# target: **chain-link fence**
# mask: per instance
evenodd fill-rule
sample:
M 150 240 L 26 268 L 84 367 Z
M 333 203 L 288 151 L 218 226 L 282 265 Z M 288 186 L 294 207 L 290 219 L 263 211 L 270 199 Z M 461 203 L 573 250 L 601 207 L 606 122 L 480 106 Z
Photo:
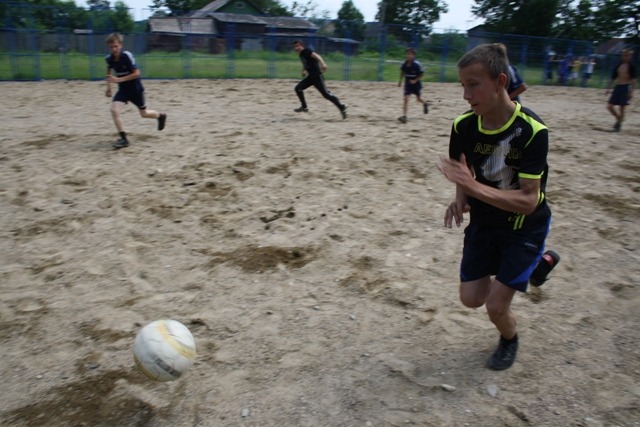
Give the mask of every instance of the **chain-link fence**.
M 428 31 L 422 26 L 370 24 L 357 26 L 357 35 L 349 31 L 350 25 L 342 23 L 339 37 L 332 22 L 319 23 L 311 30 L 286 34 L 281 28 L 265 27 L 259 32 L 249 30 L 244 26 L 228 22 L 222 30 L 196 31 L 181 18 L 180 31 L 155 31 L 148 25 L 144 29 L 125 34 L 124 48 L 134 54 L 145 78 L 180 79 L 203 78 L 299 78 L 301 64 L 291 48 L 293 40 L 300 40 L 323 56 L 329 67 L 327 78 L 341 80 L 392 81 L 398 79 L 400 63 L 404 60 L 404 48 L 415 47 L 420 62 L 426 67 L 426 81 L 457 82 L 456 62 L 465 51 L 480 43 L 501 42 L 507 46 L 510 59 L 528 84 L 553 84 L 603 86 L 608 80 L 611 69 L 618 60 L 617 50 L 600 52 L 594 42 L 499 34 L 471 30 L 464 33 Z M 0 29 L 0 80 L 83 79 L 95 80 L 104 78 L 106 70 L 104 58 L 107 53 L 106 35 L 118 27 L 109 21 L 88 22 L 85 29 L 71 29 L 64 19 L 71 19 L 69 14 L 56 13 L 56 30 L 39 30 L 33 18 L 6 15 Z M 591 79 L 585 82 L 580 79 L 592 59 L 594 67 Z M 18 13 L 25 14 L 22 7 Z

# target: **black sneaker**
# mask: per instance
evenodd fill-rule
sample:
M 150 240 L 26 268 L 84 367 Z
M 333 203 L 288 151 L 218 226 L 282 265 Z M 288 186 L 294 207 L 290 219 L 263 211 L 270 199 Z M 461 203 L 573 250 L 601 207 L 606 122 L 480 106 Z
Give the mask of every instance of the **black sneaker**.
M 493 370 L 505 370 L 512 366 L 515 360 L 518 348 L 518 337 L 516 334 L 512 339 L 508 340 L 501 336 L 498 346 L 493 355 L 489 358 L 487 366 Z
M 549 250 L 544 253 L 538 264 L 535 269 L 531 275 L 529 280 L 532 285 L 537 287 L 541 286 L 549 279 L 548 274 L 553 270 L 560 260 L 560 256 L 555 251 Z
M 347 119 L 347 114 L 346 109 L 347 111 L 347 106 L 343 104 L 342 104 L 340 108 L 340 110 L 343 120 L 346 119 Z
M 619 121 L 617 121 L 614 126 L 613 128 L 613 132 L 620 132 L 621 128 L 621 122 Z
M 158 130 L 161 131 L 165 128 L 165 127 L 167 116 L 166 114 L 161 113 L 158 119 Z
M 424 114 L 428 114 L 429 110 L 427 102 L 425 101 L 423 105 Z
M 407 118 L 406 116 L 402 116 L 398 118 L 398 122 L 399 121 L 402 123 L 407 123 Z
M 112 147 L 116 149 L 124 148 L 129 146 L 129 144 L 128 140 L 124 138 L 120 138 L 120 139 L 112 144 Z
M 306 107 L 300 107 L 293 110 L 298 113 L 303 112 L 308 112 L 308 108 Z

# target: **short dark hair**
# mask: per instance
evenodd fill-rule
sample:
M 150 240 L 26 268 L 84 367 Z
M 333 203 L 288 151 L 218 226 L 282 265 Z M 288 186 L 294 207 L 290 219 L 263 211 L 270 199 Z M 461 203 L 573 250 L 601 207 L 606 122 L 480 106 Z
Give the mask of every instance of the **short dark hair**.
M 293 41 L 292 45 L 296 45 L 299 44 L 303 46 L 304 46 L 303 42 L 297 39 Z
M 509 74 L 509 63 L 504 45 L 497 43 L 492 44 L 481 44 L 464 54 L 457 64 L 459 69 L 478 63 L 482 64 L 488 72 L 492 79 L 496 79 L 501 74 L 505 74 L 508 78 Z
M 416 50 L 413 48 L 410 47 L 405 49 L 405 53 L 411 53 L 415 55 L 416 54 Z

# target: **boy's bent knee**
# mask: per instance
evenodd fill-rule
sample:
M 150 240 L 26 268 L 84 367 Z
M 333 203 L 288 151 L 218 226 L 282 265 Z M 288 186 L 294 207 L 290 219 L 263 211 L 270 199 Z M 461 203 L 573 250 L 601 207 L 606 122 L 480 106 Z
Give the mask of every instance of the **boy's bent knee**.
M 460 300 L 462 304 L 466 307 L 471 308 L 478 308 L 482 306 L 485 302 L 485 300 L 477 295 L 469 295 L 461 292 L 460 295 Z

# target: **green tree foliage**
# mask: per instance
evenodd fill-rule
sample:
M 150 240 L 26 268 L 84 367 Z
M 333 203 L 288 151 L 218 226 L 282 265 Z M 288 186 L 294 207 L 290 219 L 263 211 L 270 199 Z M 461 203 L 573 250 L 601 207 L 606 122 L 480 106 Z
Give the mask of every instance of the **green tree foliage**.
M 284 5 L 277 0 L 253 0 L 253 4 L 266 14 L 273 16 L 293 16 L 293 13 L 287 9 Z
M 132 31 L 134 27 L 134 20 L 129 12 L 128 6 L 121 0 L 115 2 L 114 8 L 111 12 L 111 17 L 113 26 L 113 31 L 124 33 L 128 33 Z
M 168 9 L 169 11 L 168 16 L 177 16 L 186 15 L 193 11 L 199 10 L 211 2 L 211 0 L 153 0 L 152 4 L 149 6 L 151 10 L 158 11 L 164 9 Z
M 111 8 L 108 0 L 92 0 L 88 1 L 89 9 L 77 6 L 73 0 L 24 0 L 18 3 L 2 3 L 0 7 L 0 17 L 3 27 L 32 29 L 50 31 L 71 31 L 77 29 L 88 29 L 105 32 L 110 31 L 130 32 L 134 26 L 133 18 L 125 4 L 120 0 L 116 1 L 115 7 Z
M 338 11 L 336 25 L 336 36 L 344 38 L 349 38 L 363 41 L 365 25 L 364 15 L 357 9 L 351 0 L 347 0 L 343 2 L 340 10 Z
M 538 36 L 549 36 L 553 25 L 560 0 L 476 0 L 475 4 L 472 8 L 472 12 L 477 16 L 485 19 L 485 30 L 492 32 Z
M 318 4 L 313 0 L 306 0 L 303 2 L 299 2 L 294 0 L 290 9 L 292 16 L 296 16 L 310 19 L 313 22 L 320 22 L 323 20 L 329 19 L 330 14 L 327 10 L 318 11 Z
M 514 34 L 583 40 L 604 41 L 614 37 L 626 36 L 635 38 L 638 44 L 638 24 L 640 24 L 640 7 L 637 0 L 476 0 L 472 10 L 475 16 L 485 19 L 485 30 L 498 33 Z
M 406 40 L 410 38 L 414 35 L 420 35 L 425 36 L 431 33 L 433 23 L 439 20 L 440 14 L 448 12 L 448 6 L 443 0 L 383 0 L 378 3 L 378 11 L 376 15 L 377 20 L 386 24 L 396 24 L 391 31 L 400 39 Z

